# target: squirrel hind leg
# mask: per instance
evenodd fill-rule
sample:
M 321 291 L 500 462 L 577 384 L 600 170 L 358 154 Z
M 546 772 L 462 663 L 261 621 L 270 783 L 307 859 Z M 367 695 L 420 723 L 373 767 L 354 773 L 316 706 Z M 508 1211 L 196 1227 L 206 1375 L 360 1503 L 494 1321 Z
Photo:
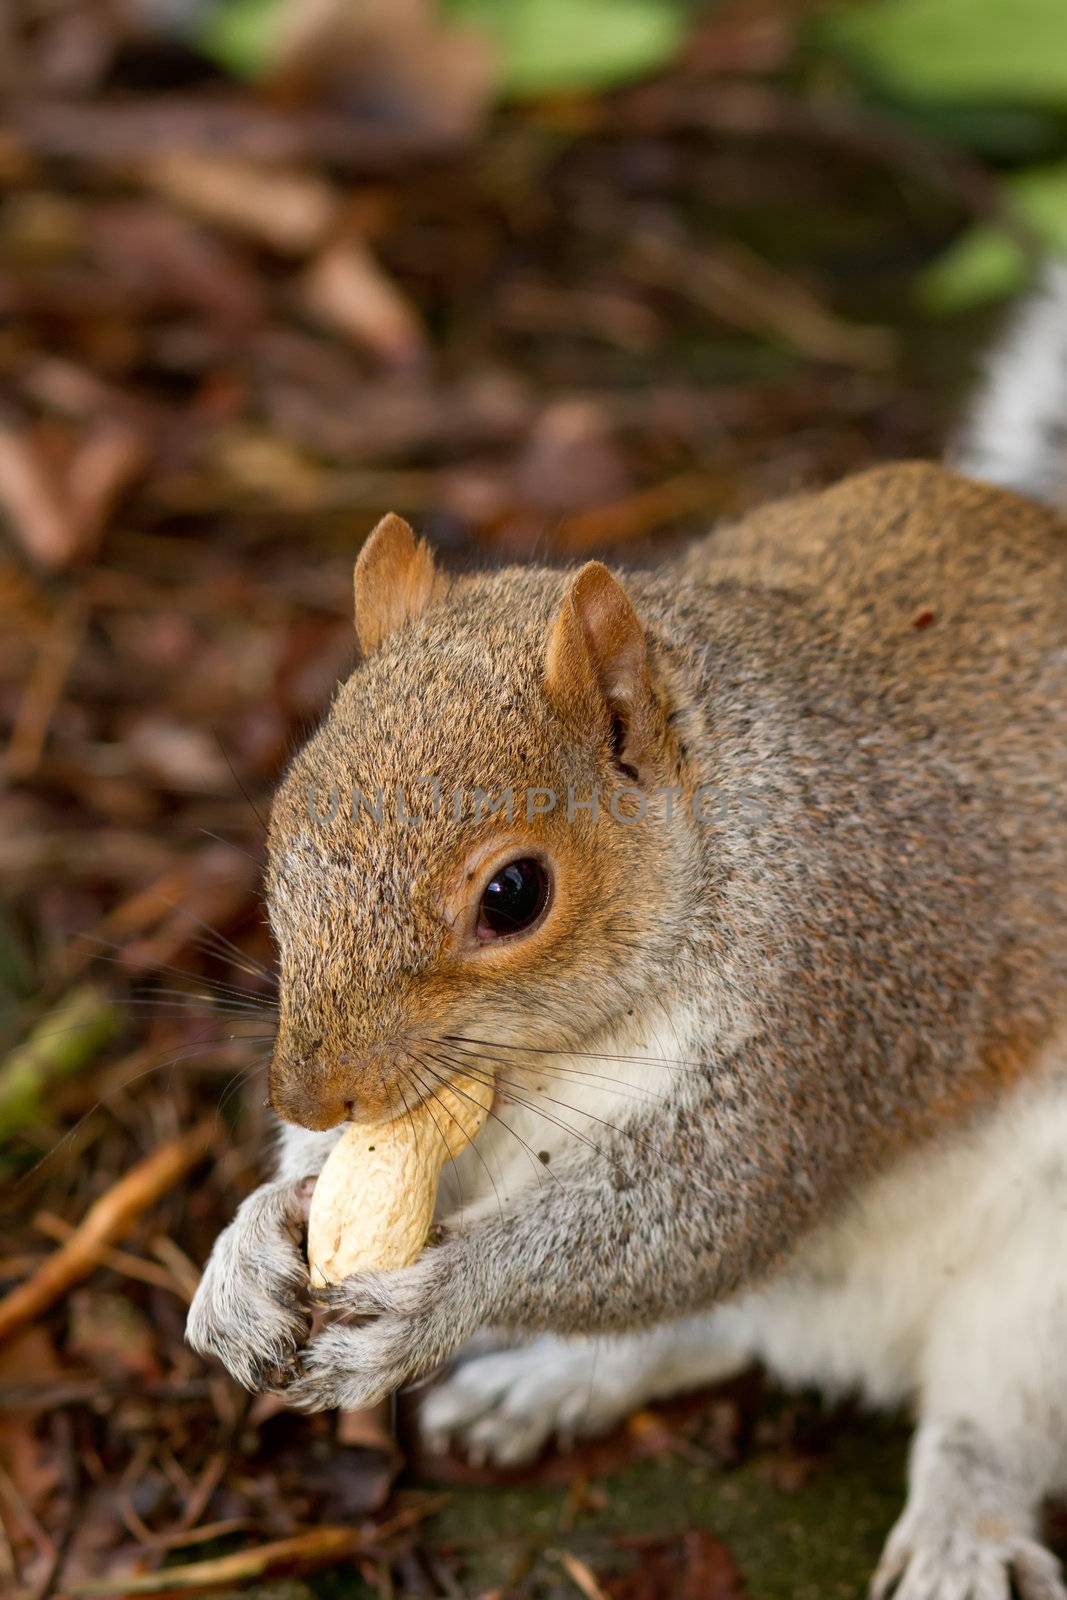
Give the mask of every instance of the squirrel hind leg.
M 418 1424 L 423 1443 L 435 1454 L 452 1447 L 478 1465 L 519 1466 L 533 1459 L 553 1439 L 566 1449 L 578 1439 L 604 1434 L 648 1402 L 725 1380 L 744 1368 L 748 1358 L 722 1344 L 713 1313 L 622 1336 L 564 1339 L 549 1334 L 513 1348 L 463 1357 L 443 1381 L 428 1392 L 421 1405 Z
M 1060 1244 L 1066 1182 L 1061 1154 L 1053 1149 L 1035 1160 L 1030 1186 L 1011 1184 L 1015 1225 L 993 1233 L 988 1249 L 947 1281 L 929 1329 L 919 1371 L 920 1423 L 913 1443 L 907 1504 L 891 1535 L 871 1592 L 875 1600 L 922 1600 L 958 1596 L 978 1600 L 1015 1594 L 1026 1600 L 1067 1600 L 1057 1561 L 1038 1540 L 1039 1513 L 1044 1496 L 1067 1489 L 1067 1378 L 1062 1357 L 1064 1309 L 1067 1305 L 1067 1267 Z
M 929 1421 L 920 1426 L 912 1449 L 910 1493 L 904 1511 L 891 1532 L 870 1589 L 871 1600 L 1005 1600 L 1010 1593 L 1024 1600 L 1067 1600 L 1059 1563 L 1036 1537 L 1037 1505 L 1028 1487 L 1004 1459 L 996 1443 L 968 1421 Z

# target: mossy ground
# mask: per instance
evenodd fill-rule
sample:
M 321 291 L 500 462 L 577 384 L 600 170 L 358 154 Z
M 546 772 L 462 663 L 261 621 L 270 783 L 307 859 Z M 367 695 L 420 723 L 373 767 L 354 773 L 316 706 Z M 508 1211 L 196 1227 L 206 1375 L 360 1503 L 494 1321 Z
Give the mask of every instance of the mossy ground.
M 560 1590 L 561 1568 L 551 1552 L 566 1548 L 600 1574 L 633 1560 L 618 1548 L 619 1535 L 673 1537 L 693 1528 L 707 1529 L 730 1548 L 746 1579 L 751 1600 L 858 1600 L 902 1496 L 906 1431 L 902 1426 L 875 1422 L 868 1428 L 850 1428 L 801 1485 L 784 1484 L 771 1459 L 758 1454 L 734 1471 L 682 1456 L 664 1456 L 637 1464 L 595 1482 L 604 1504 L 581 1512 L 566 1527 L 567 1488 L 458 1489 L 427 1531 L 432 1542 L 463 1553 L 464 1591 L 472 1595 L 507 1587 L 527 1567 L 524 1595 L 545 1597 Z
M 679 1439 L 679 1448 L 585 1479 L 578 1469 L 570 1483 L 562 1472 L 551 1484 L 449 1485 L 447 1503 L 421 1527 L 422 1544 L 440 1557 L 467 1600 L 491 1595 L 496 1600 L 564 1600 L 579 1593 L 560 1561 L 559 1552 L 570 1552 L 605 1582 L 640 1559 L 627 1541 L 677 1538 L 693 1528 L 706 1530 L 727 1546 L 743 1574 L 748 1600 L 862 1600 L 871 1570 L 902 1501 L 908 1428 L 903 1420 L 850 1415 L 823 1435 L 817 1456 L 800 1467 L 779 1449 L 753 1449 L 739 1467 L 725 1468 Z M 272 1585 L 256 1591 L 256 1600 L 373 1600 L 381 1593 L 365 1585 L 352 1571 L 333 1570 L 299 1585 Z M 398 1583 L 394 1600 L 405 1600 L 407 1591 Z M 424 1476 L 419 1485 L 439 1487 Z

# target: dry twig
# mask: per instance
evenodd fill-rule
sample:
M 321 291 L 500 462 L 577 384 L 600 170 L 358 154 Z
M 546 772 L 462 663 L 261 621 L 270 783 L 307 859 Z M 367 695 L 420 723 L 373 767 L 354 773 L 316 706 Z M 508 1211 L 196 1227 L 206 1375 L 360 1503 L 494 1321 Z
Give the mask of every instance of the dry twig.
M 216 1133 L 215 1121 L 205 1119 L 187 1133 L 165 1144 L 140 1162 L 92 1205 L 70 1239 L 42 1264 L 34 1276 L 0 1301 L 0 1341 L 44 1311 L 95 1268 L 102 1252 L 112 1241 L 126 1233 L 139 1216 L 210 1150 Z

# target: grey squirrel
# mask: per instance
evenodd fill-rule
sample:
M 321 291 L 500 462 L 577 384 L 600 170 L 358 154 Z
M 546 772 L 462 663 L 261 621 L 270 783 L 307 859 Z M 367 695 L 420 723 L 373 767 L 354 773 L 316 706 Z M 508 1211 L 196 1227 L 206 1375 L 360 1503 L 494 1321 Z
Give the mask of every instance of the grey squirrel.
M 1067 503 L 1067 271 L 1056 269 L 1010 331 L 953 456 L 959 471 L 915 463 L 880 468 L 759 510 L 652 573 L 522 568 L 450 578 L 397 517 L 380 523 L 356 561 L 356 626 L 364 657 L 278 788 L 270 818 L 267 900 L 280 960 L 280 1011 L 270 1096 L 282 1122 L 276 1176 L 247 1199 L 216 1245 L 189 1316 L 189 1340 L 250 1387 L 273 1387 L 307 1410 L 365 1405 L 450 1360 L 482 1329 L 495 1330 L 501 1349 L 477 1344 L 421 1403 L 425 1436 L 505 1464 L 529 1458 L 546 1440 L 605 1428 L 645 1401 L 716 1380 L 759 1357 L 781 1378 L 917 1408 L 908 1498 L 873 1581 L 872 1595 L 922 1600 L 1065 1600 L 1067 1592 L 1037 1530 L 1042 1497 L 1067 1485 L 1067 662 L 1067 525 L 1038 498 Z M 354 1277 L 326 1292 L 332 1318 L 313 1338 L 301 1239 L 310 1188 L 346 1119 L 401 1113 L 455 1071 L 494 1074 L 494 1115 L 442 1192 L 440 1237 L 409 1269 Z

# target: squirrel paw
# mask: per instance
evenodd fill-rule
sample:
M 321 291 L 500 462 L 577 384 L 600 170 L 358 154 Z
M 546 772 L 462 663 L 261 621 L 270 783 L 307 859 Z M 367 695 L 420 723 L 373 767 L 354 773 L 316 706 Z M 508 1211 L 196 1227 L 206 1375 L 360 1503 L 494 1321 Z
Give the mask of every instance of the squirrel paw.
M 461 1344 L 480 1320 L 473 1299 L 465 1291 L 462 1246 L 446 1244 L 427 1251 L 413 1266 L 393 1272 L 357 1274 L 317 1296 L 329 1310 L 361 1319 L 356 1327 L 340 1321 L 325 1328 L 296 1356 L 276 1387 L 289 1403 L 303 1410 L 354 1409 L 374 1405 L 386 1396 L 440 1365 Z
M 1058 1560 L 1037 1541 L 1018 1533 L 1012 1526 L 988 1517 L 983 1523 L 952 1522 L 929 1511 L 924 1515 L 906 1511 L 892 1532 L 871 1586 L 871 1600 L 976 1600 L 1067 1600 Z
M 442 1454 L 452 1442 L 474 1465 L 519 1466 L 533 1459 L 553 1436 L 567 1449 L 580 1437 L 606 1432 L 645 1399 L 640 1387 L 610 1371 L 611 1363 L 597 1343 L 576 1343 L 544 1335 L 529 1344 L 465 1360 L 422 1400 L 417 1425 L 428 1450 Z
M 307 1208 L 308 1187 L 305 1183 L 277 1182 L 261 1186 L 241 1205 L 232 1223 L 217 1240 L 190 1308 L 186 1330 L 187 1340 L 200 1354 L 216 1356 L 238 1382 L 252 1391 L 264 1386 L 275 1370 L 285 1368 L 306 1336 L 311 1322 L 306 1300 L 307 1274 L 299 1242 Z

